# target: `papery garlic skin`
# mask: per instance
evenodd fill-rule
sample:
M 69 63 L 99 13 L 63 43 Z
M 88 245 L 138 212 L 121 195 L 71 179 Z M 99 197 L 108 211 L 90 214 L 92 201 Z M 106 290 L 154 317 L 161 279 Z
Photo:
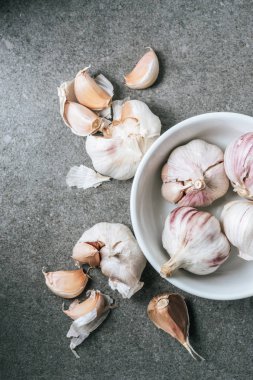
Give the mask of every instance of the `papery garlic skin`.
M 249 200 L 253 200 L 253 133 L 249 132 L 241 136 L 234 141 L 228 145 L 225 151 L 224 160 L 225 170 L 227 175 L 230 180 L 235 192 L 240 196 Z
M 239 252 L 239 257 L 245 260 L 249 261 L 253 260 L 253 202 L 240 200 L 236 201 L 230 202 L 224 206 L 221 216 L 221 222 L 225 233 L 228 239 L 234 246 L 238 248 Z
M 137 242 L 129 228 L 123 224 L 102 222 L 95 225 L 84 233 L 78 242 L 98 242 L 103 245 L 100 250 L 100 254 L 101 260 L 100 265 L 102 273 L 109 278 L 109 284 L 112 289 L 119 291 L 123 298 L 129 298 L 143 286 L 143 282 L 140 282 L 140 278 L 146 264 L 146 260 L 139 247 Z
M 118 102 L 113 104 L 113 108 L 118 108 L 111 125 L 103 130 L 104 136 L 88 136 L 86 143 L 86 150 L 92 161 L 95 170 L 104 175 L 120 180 L 126 180 L 133 177 L 142 158 L 145 153 L 155 140 L 159 137 L 161 130 L 161 123 L 159 118 L 153 114 L 146 104 L 137 100 L 130 100 L 122 104 Z
M 223 162 L 224 158 L 222 150 L 218 147 L 198 139 L 190 142 L 173 150 L 169 157 L 167 162 L 163 167 L 161 176 L 163 181 L 162 190 L 162 196 L 171 203 L 176 203 L 181 206 L 207 206 L 217 199 L 221 197 L 227 192 L 229 185 L 229 181 L 226 175 Z
M 100 255 L 99 250 L 102 246 L 98 243 L 92 243 L 90 242 L 86 243 L 82 242 L 78 242 L 73 249 L 72 257 L 79 265 L 82 264 L 88 264 L 92 267 L 98 267 L 100 264 Z
M 72 167 L 69 171 L 66 178 L 66 182 L 69 187 L 74 187 L 86 189 L 92 187 L 96 188 L 97 187 L 101 185 L 102 183 L 110 180 L 110 177 L 102 176 L 101 174 L 97 173 L 93 170 L 83 165 L 78 166 L 80 167 L 76 166 Z
M 163 264 L 160 273 L 162 277 L 166 277 L 171 276 L 176 269 L 181 268 L 198 275 L 206 275 L 216 271 L 221 264 L 228 258 L 230 251 L 230 245 L 226 237 L 221 231 L 220 222 L 213 216 L 207 212 L 200 211 L 192 207 L 178 207 L 171 212 L 166 219 L 162 237 L 163 246 L 170 256 L 170 260 Z
M 159 71 L 159 62 L 157 56 L 152 48 L 148 48 L 149 50 L 139 61 L 131 72 L 124 77 L 125 83 L 129 88 L 134 89 L 145 89 L 153 85 L 158 77 Z
M 46 272 L 43 268 L 43 272 L 45 279 L 46 284 L 51 291 L 55 294 L 63 298 L 70 299 L 75 297 L 81 294 L 86 286 L 88 281 L 88 277 L 82 269 L 74 270 L 69 270 L 50 272 Z

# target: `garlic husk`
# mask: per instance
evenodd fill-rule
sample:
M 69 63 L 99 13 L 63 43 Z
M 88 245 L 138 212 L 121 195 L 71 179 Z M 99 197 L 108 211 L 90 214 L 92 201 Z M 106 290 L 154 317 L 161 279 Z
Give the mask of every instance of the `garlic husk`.
M 74 87 L 75 95 L 79 103 L 87 107 L 92 110 L 102 110 L 110 106 L 113 93 L 113 87 L 109 81 L 101 74 L 95 79 L 91 77 L 88 71 L 90 67 L 87 67 L 77 73 L 74 82 Z
M 182 296 L 178 294 L 174 293 L 165 292 L 158 295 L 153 298 L 148 305 L 147 312 L 150 319 L 155 325 L 157 328 L 161 329 L 179 341 L 187 350 L 194 359 L 199 360 L 204 360 L 191 346 L 189 342 L 189 318 L 187 306 Z
M 133 177 L 144 154 L 161 133 L 161 123 L 159 118 L 153 114 L 146 104 L 137 100 L 130 100 L 123 103 L 118 101 L 112 104 L 113 110 L 116 110 L 112 124 L 103 130 L 103 136 L 88 136 L 86 143 L 86 150 L 92 161 L 95 170 L 103 175 L 111 177 L 120 180 L 126 180 Z
M 200 211 L 192 207 L 178 207 L 171 212 L 166 219 L 162 237 L 163 246 L 170 256 L 170 260 L 163 264 L 160 273 L 162 277 L 166 277 L 171 276 L 176 269 L 182 268 L 192 273 L 199 275 L 206 275 L 216 271 L 221 264 L 228 258 L 230 251 L 230 245 L 226 237 L 221 231 L 220 222 L 208 212 Z
M 46 284 L 51 291 L 55 294 L 63 298 L 70 299 L 80 295 L 83 291 L 88 281 L 88 277 L 82 269 L 72 270 L 67 270 L 51 272 L 46 272 L 43 267 L 42 273 L 43 272 L 45 279 Z
M 76 300 L 71 304 L 69 310 L 63 310 L 68 316 L 74 320 L 67 334 L 67 338 L 71 338 L 70 348 L 76 357 L 79 358 L 79 357 L 75 351 L 75 348 L 83 342 L 90 334 L 93 331 L 105 320 L 109 313 L 112 306 L 113 302 L 112 298 L 104 294 L 99 291 L 92 290 L 87 292 L 88 299 L 80 303 Z
M 102 246 L 98 243 L 88 242 L 87 243 L 83 242 L 78 242 L 73 249 L 72 257 L 75 261 L 77 263 L 80 265 L 83 264 L 87 264 L 91 266 L 92 267 L 98 267 L 100 264 L 100 255 L 99 250 Z
M 132 71 L 124 77 L 125 83 L 129 88 L 134 89 L 145 89 L 153 85 L 157 78 L 159 73 L 159 62 L 157 56 L 152 48 L 147 48 L 149 49 L 138 62 Z
M 146 264 L 146 260 L 139 247 L 137 242 L 129 228 L 123 224 L 102 222 L 95 225 L 84 233 L 78 242 L 97 242 L 101 244 L 100 253 L 101 260 L 100 263 L 100 267 L 103 274 L 109 278 L 109 284 L 112 289 L 117 291 L 121 294 L 123 298 L 129 298 L 140 289 L 141 289 L 144 283 L 139 280 Z
M 198 139 L 190 142 L 173 150 L 169 157 L 167 162 L 163 167 L 161 176 L 163 181 L 162 190 L 162 194 L 165 199 L 172 203 L 176 203 L 181 206 L 207 206 L 217 199 L 221 197 L 227 192 L 229 185 L 229 181 L 226 175 L 223 162 L 224 158 L 222 150 L 218 147 Z
M 69 187 L 74 187 L 86 189 L 91 187 L 95 187 L 95 188 L 101 185 L 102 183 L 110 180 L 110 177 L 104 176 L 87 167 L 83 165 L 78 166 L 80 167 L 76 166 L 72 167 L 69 171 L 66 178 L 66 182 Z
M 238 248 L 239 252 L 239 257 L 245 260 L 249 261 L 253 260 L 253 202 L 240 200 L 238 201 L 234 201 L 229 203 L 224 206 L 221 216 L 221 222 L 225 233 L 228 239 L 234 246 Z
M 230 180 L 235 192 L 240 196 L 249 200 L 253 200 L 253 133 L 251 132 L 243 135 L 238 138 L 227 146 L 224 156 L 224 160 L 225 170 L 227 175 Z

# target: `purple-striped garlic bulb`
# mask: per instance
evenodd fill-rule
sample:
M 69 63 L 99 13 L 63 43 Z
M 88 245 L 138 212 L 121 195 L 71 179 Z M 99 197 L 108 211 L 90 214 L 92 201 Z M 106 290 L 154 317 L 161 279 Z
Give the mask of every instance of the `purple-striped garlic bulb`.
M 224 156 L 222 150 L 215 145 L 210 144 L 202 140 L 196 139 L 183 146 L 180 146 L 173 150 L 169 157 L 167 162 L 163 167 L 161 175 L 163 183 L 162 188 L 162 196 L 171 203 L 175 203 L 181 206 L 207 206 L 217 199 L 223 196 L 227 191 L 229 186 L 229 182 L 224 169 Z
M 207 212 L 200 211 L 192 207 L 178 207 L 171 212 L 166 219 L 162 237 L 163 246 L 170 256 L 170 260 L 166 262 L 162 265 L 160 273 L 162 277 L 166 277 L 171 276 L 176 269 L 182 268 L 192 273 L 200 275 L 206 275 L 216 271 L 221 264 L 228 258 L 230 251 L 230 245 L 226 237 L 221 231 L 220 222 L 213 216 Z
M 225 170 L 227 175 L 230 180 L 235 192 L 240 196 L 249 200 L 253 200 L 253 132 L 242 135 L 234 141 L 228 145 L 225 151 L 224 160 Z

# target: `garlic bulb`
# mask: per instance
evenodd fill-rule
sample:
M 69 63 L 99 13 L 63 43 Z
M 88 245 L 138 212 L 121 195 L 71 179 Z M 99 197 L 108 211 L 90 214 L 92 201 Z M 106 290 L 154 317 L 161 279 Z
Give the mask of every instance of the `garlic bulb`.
M 133 177 L 144 154 L 150 146 L 160 134 L 161 128 L 161 123 L 159 118 L 151 112 L 148 106 L 143 102 L 136 100 L 131 100 L 123 103 L 117 101 L 113 103 L 113 114 L 116 109 L 113 121 L 108 128 L 103 129 L 103 136 L 88 136 L 86 143 L 86 150 L 92 161 L 95 170 L 103 175 L 111 177 L 120 180 L 126 180 Z
M 224 231 L 228 239 L 234 246 L 238 248 L 239 252 L 239 257 L 245 260 L 253 260 L 253 203 L 249 201 L 239 201 L 241 200 L 231 202 L 225 205 L 222 212 L 221 219 Z
M 178 340 L 187 350 L 194 359 L 199 360 L 204 360 L 191 346 L 189 342 L 189 318 L 187 306 L 182 295 L 166 292 L 153 297 L 148 306 L 147 312 L 150 319 L 155 325 L 155 326 L 169 334 L 174 338 Z
M 157 56 L 152 48 L 148 48 L 149 50 L 139 61 L 131 72 L 125 76 L 125 83 L 129 88 L 134 89 L 145 89 L 153 85 L 157 78 L 159 73 L 159 62 Z
M 98 242 L 86 242 L 88 243 L 82 242 L 78 242 L 73 249 L 73 252 L 72 257 L 75 261 L 76 263 L 81 264 L 88 264 L 92 267 L 98 267 L 100 264 L 100 255 L 99 251 L 102 246 L 103 245 Z
M 229 182 L 224 170 L 223 157 L 223 153 L 221 149 L 216 146 L 197 139 L 190 142 L 173 150 L 169 157 L 167 162 L 163 167 L 161 176 L 163 181 L 162 190 L 163 197 L 170 202 L 177 203 L 181 206 L 207 206 L 217 199 L 223 196 L 227 191 L 229 186 Z
M 74 270 L 69 270 L 50 272 L 45 272 L 44 267 L 42 271 L 43 272 L 45 279 L 46 284 L 51 291 L 55 294 L 61 297 L 68 299 L 74 298 L 82 293 L 88 281 L 88 277 L 82 269 Z
M 227 175 L 230 180 L 235 192 L 237 192 L 239 196 L 253 201 L 253 133 L 251 132 L 243 135 L 238 138 L 226 147 L 224 159 L 225 170 Z
M 122 224 L 116 223 L 107 223 L 103 222 L 95 225 L 83 234 L 78 243 L 87 243 L 92 244 L 96 243 L 100 244 L 100 259 L 101 257 L 100 265 L 102 273 L 109 278 L 109 285 L 114 290 L 118 290 L 121 295 L 125 298 L 129 298 L 143 286 L 143 282 L 140 282 L 140 278 L 146 264 L 146 260 L 139 247 L 136 240 L 128 227 Z
M 109 313 L 112 307 L 113 301 L 110 297 L 104 294 L 99 291 L 91 290 L 86 293 L 88 297 L 86 300 L 80 303 L 77 299 L 71 304 L 68 310 L 63 310 L 65 314 L 74 320 L 67 334 L 67 338 L 71 338 L 70 348 L 76 357 L 79 358 L 79 357 L 75 351 L 75 348 L 83 342 L 90 334 L 93 331 L 105 320 Z
M 177 268 L 182 268 L 194 274 L 203 275 L 209 274 L 213 272 L 228 258 L 230 251 L 230 245 L 226 237 L 221 231 L 220 224 L 218 220 L 208 212 L 199 211 L 192 207 L 178 207 L 171 212 L 166 219 L 162 237 L 163 246 L 169 254 L 171 258 L 161 267 L 161 276 L 166 277 L 170 276 Z

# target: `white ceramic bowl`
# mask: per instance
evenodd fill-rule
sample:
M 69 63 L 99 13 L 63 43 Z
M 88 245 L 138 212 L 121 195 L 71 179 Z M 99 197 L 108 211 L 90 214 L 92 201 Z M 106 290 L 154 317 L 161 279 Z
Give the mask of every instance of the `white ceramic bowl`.
M 159 274 L 161 265 L 168 259 L 168 255 L 162 246 L 161 238 L 164 222 L 168 214 L 175 206 L 165 201 L 161 195 L 161 187 L 162 183 L 160 177 L 161 169 L 173 149 L 194 139 L 199 138 L 219 146 L 224 150 L 228 143 L 246 132 L 253 131 L 253 118 L 248 116 L 234 113 L 209 113 L 190 118 L 179 123 L 164 133 L 151 147 L 145 155 L 140 164 L 134 178 L 131 194 L 131 218 L 134 231 L 139 244 L 147 259 Z M 206 276 L 200 276 L 192 274 L 184 270 L 178 270 L 168 281 L 182 290 L 200 297 L 218 300 L 228 300 L 245 298 L 253 295 L 253 261 L 247 262 L 238 257 L 236 248 L 233 248 L 229 259 L 214 273 Z M 205 209 L 219 218 L 224 204 L 237 198 L 230 188 L 227 194 Z

